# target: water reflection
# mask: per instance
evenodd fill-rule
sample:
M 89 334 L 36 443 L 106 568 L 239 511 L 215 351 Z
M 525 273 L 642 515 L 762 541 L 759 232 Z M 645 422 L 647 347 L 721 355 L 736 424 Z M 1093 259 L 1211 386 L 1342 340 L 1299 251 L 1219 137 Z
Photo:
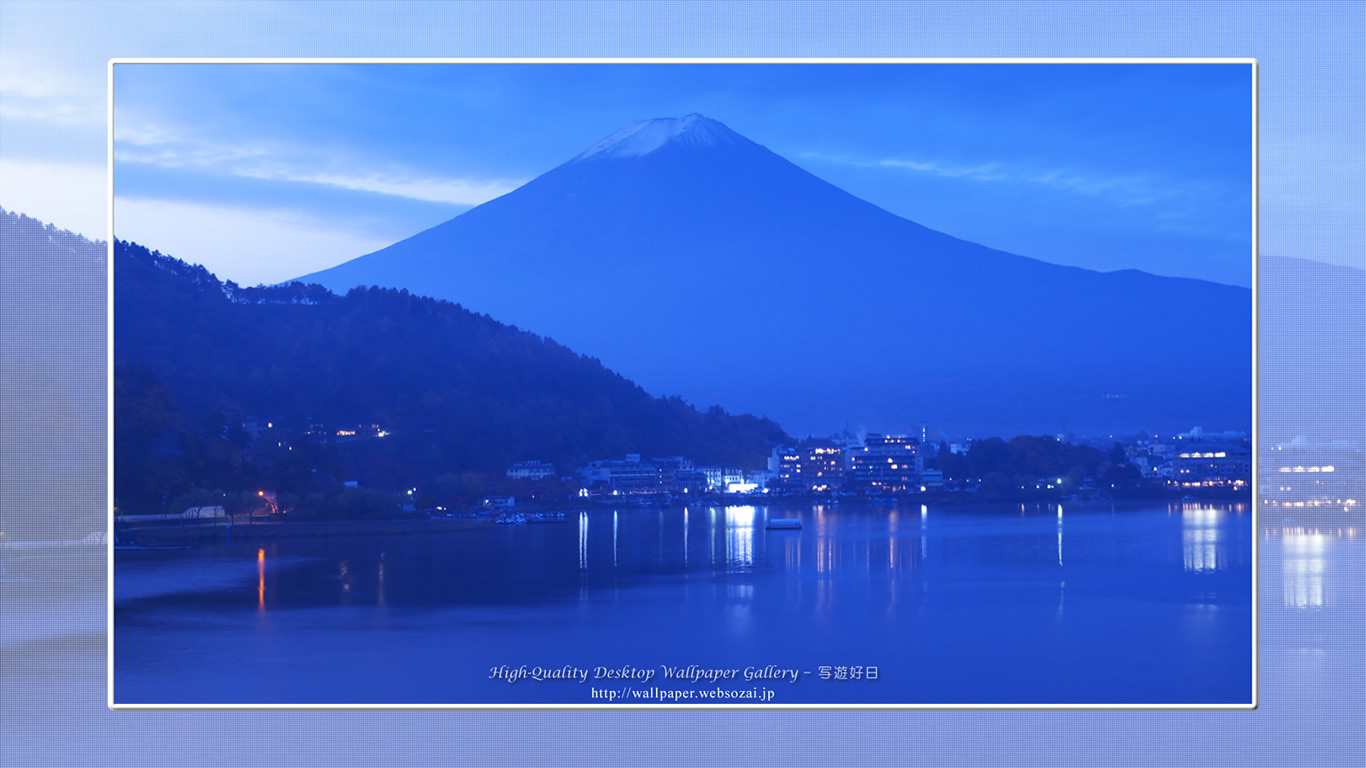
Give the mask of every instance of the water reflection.
M 386 605 L 385 561 L 386 553 L 381 550 L 377 567 L 377 604 L 382 607 Z
M 769 506 L 692 505 L 655 510 L 597 508 L 570 512 L 566 524 L 500 528 L 449 536 L 286 540 L 257 551 L 259 625 L 261 642 L 279 643 L 281 627 L 299 628 L 299 649 L 324 630 L 349 637 L 344 659 L 364 656 L 373 644 L 399 667 L 315 670 L 315 679 L 353 673 L 362 691 L 386 690 L 395 669 L 416 680 L 428 679 L 434 660 L 449 656 L 448 641 L 464 654 L 496 654 L 501 647 L 530 647 L 527 633 L 551 628 L 570 650 L 654 647 L 686 658 L 700 641 L 746 653 L 756 648 L 788 652 L 794 665 L 838 636 L 927 672 L 906 695 L 955 697 L 955 669 L 979 666 L 983 646 L 1021 666 L 1048 663 L 1078 690 L 1114 670 L 1114 655 L 1147 645 L 1150 632 L 1164 676 L 1202 682 L 1227 672 L 1245 686 L 1244 644 L 1250 611 L 1243 571 L 1251 520 L 1208 504 L 1133 506 L 1133 514 L 1118 514 L 1084 502 L 1029 504 L 1022 519 L 1016 504 L 935 506 L 936 561 L 927 561 L 928 505 L 812 504 L 789 500 Z M 1361 606 L 1360 566 L 1343 570 L 1342 558 L 1362 550 L 1344 523 L 1344 533 L 1289 535 L 1266 551 L 1282 554 L 1285 604 L 1300 607 Z M 196 622 L 182 620 L 177 600 L 125 602 L 123 616 L 166 617 L 168 632 Z M 241 543 L 224 564 L 227 607 L 256 618 L 241 594 Z M 764 520 L 800 517 L 800 530 L 767 531 Z M 691 552 L 693 535 L 707 537 L 714 564 Z M 982 639 L 991 627 L 1009 627 L 1014 644 Z M 265 615 L 265 559 L 272 558 L 270 616 Z M 1134 696 L 1151 697 L 1151 680 L 1133 675 Z M 341 622 L 310 608 L 345 608 Z M 397 618 L 422 632 L 386 631 Z M 200 622 L 230 633 L 233 621 Z M 616 569 L 607 569 L 609 527 Z M 289 656 L 310 664 L 316 656 L 302 651 Z M 1173 570 L 1180 545 L 1187 570 Z M 460 617 L 461 632 L 449 633 L 451 615 Z M 130 622 L 118 631 L 136 633 L 144 625 Z M 704 515 L 693 534 L 692 507 Z M 1314 649 L 1317 636 L 1295 642 Z M 1217 567 L 1219 576 L 1193 575 Z M 1064 576 L 1074 581 L 1068 597 Z
M 586 571 L 589 566 L 589 514 L 586 512 L 579 512 L 579 570 Z
M 1185 570 L 1199 573 L 1215 571 L 1227 564 L 1221 539 L 1220 527 L 1222 512 L 1218 508 L 1190 506 L 1182 509 L 1183 562 Z
M 716 521 L 716 513 L 717 511 L 715 507 L 709 507 L 709 519 L 710 523 L 709 530 L 710 558 L 710 563 L 714 566 L 716 562 L 716 549 L 715 545 L 717 532 Z
M 726 530 L 726 558 L 728 570 L 738 570 L 752 567 L 754 563 L 754 530 L 756 511 L 755 506 L 730 506 L 725 508 Z
M 1057 505 L 1057 548 L 1058 562 L 1059 566 L 1063 566 L 1063 532 L 1064 514 L 1062 504 Z
M 1286 532 L 1283 538 L 1283 568 L 1284 600 L 1285 606 L 1302 609 L 1324 607 L 1324 593 L 1325 565 L 1328 554 L 1329 537 L 1316 531 L 1312 532 Z
M 349 604 L 354 580 L 354 575 L 351 570 L 349 561 L 343 560 L 338 562 L 337 576 L 336 577 L 339 583 L 341 592 L 341 600 L 342 604 Z

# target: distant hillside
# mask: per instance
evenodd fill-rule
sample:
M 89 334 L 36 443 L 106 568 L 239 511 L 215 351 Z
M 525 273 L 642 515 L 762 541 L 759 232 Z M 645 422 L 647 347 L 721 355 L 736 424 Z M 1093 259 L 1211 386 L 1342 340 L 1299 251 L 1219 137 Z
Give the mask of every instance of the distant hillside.
M 1320 441 L 1345 440 L 1366 446 L 1366 271 L 1297 258 L 1264 256 L 1259 261 L 1260 415 L 1260 436 L 1264 445 L 1287 441 L 1300 434 Z
M 107 245 L 0 208 L 0 528 L 10 539 L 76 537 L 103 528 L 106 510 L 106 327 Z
M 166 431 L 188 435 L 220 432 L 227 443 L 236 440 L 242 419 L 251 415 L 274 422 L 297 442 L 309 424 L 379 423 L 390 435 L 381 439 L 356 440 L 332 457 L 323 472 L 390 489 L 428 482 L 441 474 L 472 470 L 498 476 L 514 460 L 551 460 L 564 471 L 576 463 L 635 452 L 647 455 L 685 455 L 699 462 L 748 467 L 761 466 L 771 443 L 785 438 L 777 424 L 754 417 L 729 415 L 717 407 L 702 413 L 677 398 L 656 398 L 599 363 L 550 341 L 448 303 L 387 289 L 357 289 L 340 298 L 320 286 L 241 287 L 220 281 L 207 270 L 120 240 L 114 249 L 116 412 L 116 461 L 155 463 L 149 457 L 184 454 Z M 199 482 L 219 488 L 248 481 L 251 467 L 221 468 Z M 116 481 L 137 481 L 135 474 L 116 467 Z M 151 496 L 152 488 L 128 489 L 132 496 Z

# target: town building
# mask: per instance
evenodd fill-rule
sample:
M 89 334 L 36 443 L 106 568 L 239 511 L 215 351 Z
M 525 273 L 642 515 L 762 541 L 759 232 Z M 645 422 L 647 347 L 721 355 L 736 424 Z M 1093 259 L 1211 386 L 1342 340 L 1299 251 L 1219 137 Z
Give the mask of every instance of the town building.
M 1276 506 L 1326 506 L 1356 507 L 1366 501 L 1366 451 L 1351 442 L 1312 443 L 1302 437 L 1264 449 L 1260 466 L 1260 494 L 1264 502 Z
M 795 493 L 805 490 L 802 473 L 802 452 L 792 447 L 784 447 L 779 449 L 775 483 L 777 489 L 783 492 Z
M 507 477 L 518 480 L 540 480 L 555 476 L 555 469 L 553 464 L 540 461 L 523 461 L 511 465 L 506 472 Z
M 709 488 L 709 481 L 706 473 L 698 469 L 679 470 L 675 471 L 672 483 L 668 486 L 673 493 L 691 494 L 705 493 Z
M 613 492 L 620 494 L 659 493 L 666 490 L 661 481 L 659 468 L 652 462 L 642 462 L 638 454 L 628 454 L 625 461 L 615 460 L 601 460 L 592 462 L 580 470 L 580 476 L 585 488 L 599 492 Z
M 1182 445 L 1173 458 L 1172 464 L 1173 484 L 1183 488 L 1245 488 L 1249 486 L 1252 473 L 1252 458 L 1250 449 L 1237 444 L 1192 441 Z
M 920 476 L 924 469 L 919 442 L 916 438 L 902 435 L 887 435 L 871 433 L 866 436 L 863 448 L 852 456 L 852 482 L 857 491 L 873 494 L 894 494 L 920 489 Z
M 720 492 L 724 491 L 723 479 L 724 471 L 721 467 L 701 467 L 697 470 L 702 472 L 705 478 L 705 489 L 709 492 Z
M 844 451 L 830 440 L 810 441 L 804 445 L 801 454 L 801 466 L 802 486 L 804 490 L 816 493 L 830 493 L 840 489 L 845 479 Z
M 746 483 L 753 485 L 758 491 L 767 491 L 777 478 L 777 473 L 766 469 L 748 472 L 746 475 Z

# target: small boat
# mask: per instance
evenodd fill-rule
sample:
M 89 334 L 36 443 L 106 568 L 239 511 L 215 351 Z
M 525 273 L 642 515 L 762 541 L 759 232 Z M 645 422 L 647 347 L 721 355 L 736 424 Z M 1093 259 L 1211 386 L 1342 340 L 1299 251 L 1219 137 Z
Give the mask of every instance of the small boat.
M 793 518 L 773 518 L 768 521 L 766 528 L 772 530 L 798 530 L 802 528 L 801 519 Z

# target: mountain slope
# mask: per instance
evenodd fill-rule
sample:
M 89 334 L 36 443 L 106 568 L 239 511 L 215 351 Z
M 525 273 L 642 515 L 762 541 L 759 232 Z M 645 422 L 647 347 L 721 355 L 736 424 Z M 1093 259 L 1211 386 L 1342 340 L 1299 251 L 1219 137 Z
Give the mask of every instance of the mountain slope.
M 24 215 L 0 209 L 0 458 L 0 529 L 13 539 L 79 537 L 104 526 L 106 479 L 106 380 L 107 246 Z
M 403 287 L 452 300 L 590 353 L 655 392 L 678 392 L 690 400 L 764 413 L 796 431 L 829 431 L 850 421 L 877 429 L 909 429 L 923 418 L 958 430 L 996 433 L 1248 425 L 1250 409 L 1251 294 L 1245 289 L 1129 271 L 1102 274 L 1011 255 L 935 232 L 847 194 L 711 119 L 691 117 L 635 124 L 507 195 L 385 249 L 304 278 L 341 291 L 360 284 Z
M 1259 403 L 1261 439 L 1264 445 L 1287 441 L 1300 434 L 1323 442 L 1342 440 L 1366 446 L 1366 342 L 1366 271 L 1290 257 L 1263 256 L 1259 263 L 1259 345 L 1261 352 Z
M 566 472 L 577 463 L 639 451 L 646 456 L 683 455 L 702 463 L 761 467 L 773 442 L 786 438 L 775 424 L 748 416 L 732 416 L 716 408 L 703 414 L 676 399 L 657 399 L 595 361 L 549 341 L 447 303 L 392 290 L 363 289 L 338 298 L 316 285 L 243 289 L 222 283 L 204 269 L 120 240 L 115 247 L 115 345 L 116 385 L 128 384 L 127 404 L 145 399 L 163 412 L 162 384 L 178 414 L 149 420 L 156 425 L 178 421 L 190 430 L 206 423 L 233 426 L 249 415 L 282 423 L 296 439 L 309 424 L 381 424 L 392 436 L 351 451 L 354 465 L 344 473 L 369 485 L 397 488 L 394 477 L 417 485 L 445 473 L 473 470 L 497 476 L 514 460 L 550 460 Z M 118 449 L 125 430 L 116 431 L 116 458 L 154 455 L 158 426 L 140 444 Z M 366 476 L 376 464 L 388 469 Z M 246 482 L 244 476 L 216 482 Z

